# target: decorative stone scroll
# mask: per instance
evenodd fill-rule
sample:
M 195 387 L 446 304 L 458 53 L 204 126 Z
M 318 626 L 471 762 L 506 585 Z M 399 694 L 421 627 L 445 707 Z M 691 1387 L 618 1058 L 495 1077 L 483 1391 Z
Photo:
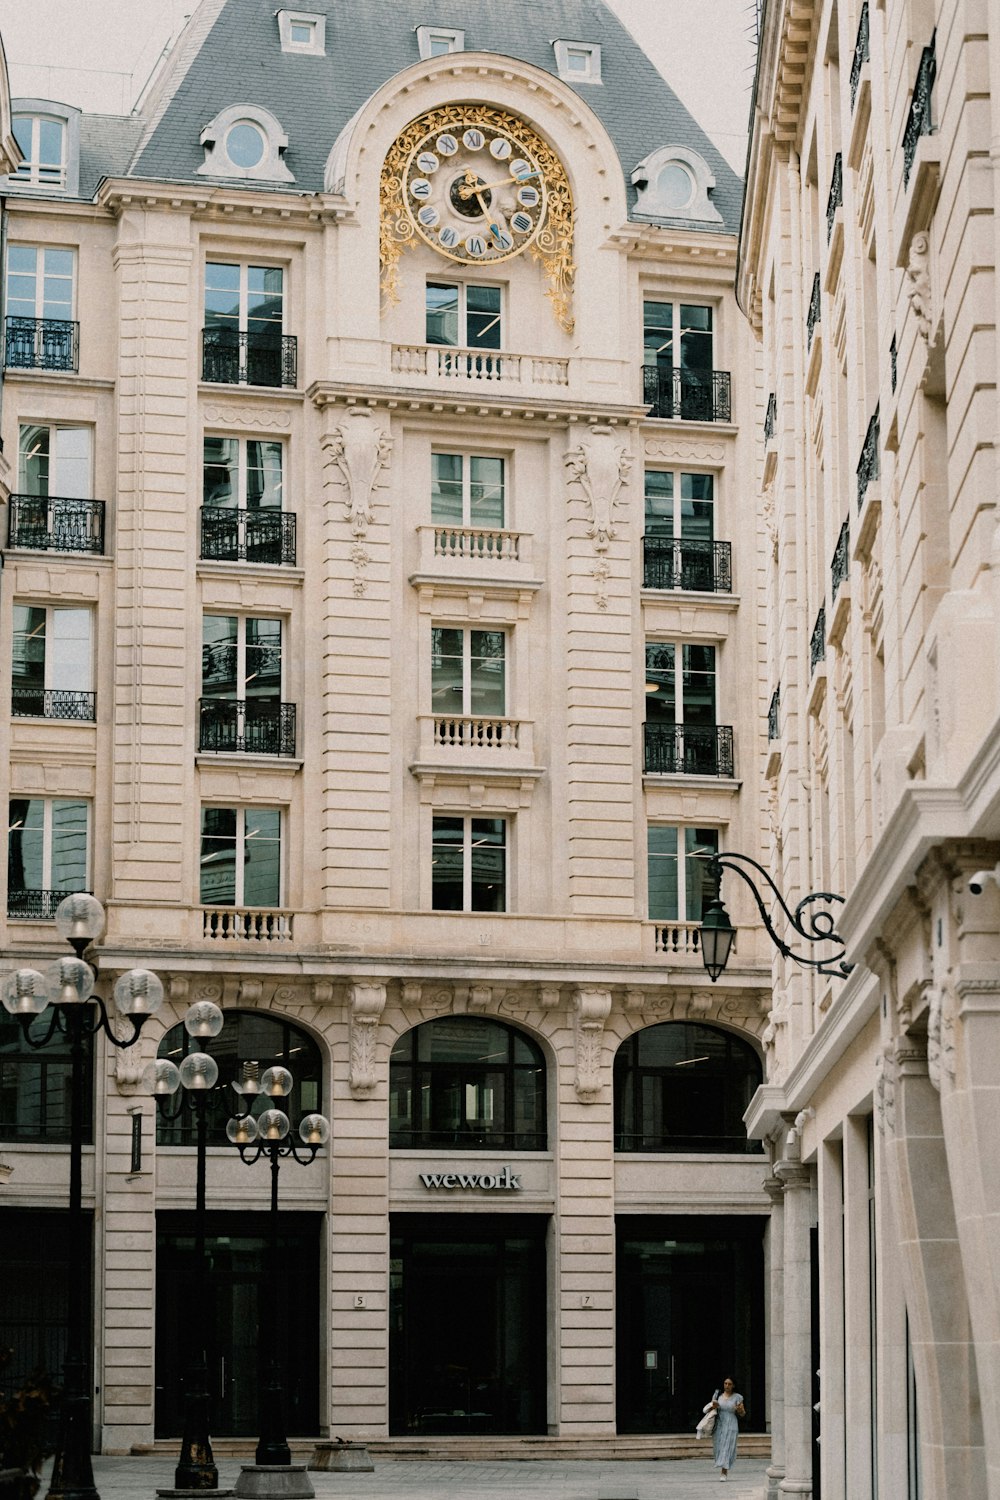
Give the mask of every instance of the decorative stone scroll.
M 579 485 L 587 502 L 589 513 L 588 536 L 593 539 L 595 552 L 600 554 L 608 550 L 609 542 L 617 536 L 613 514 L 633 460 L 617 430 L 607 425 L 598 425 L 589 429 L 578 445 L 566 453 L 564 461 L 569 473 L 569 483 Z
M 346 490 L 344 502 L 347 520 L 355 540 L 349 557 L 354 566 L 353 592 L 361 597 L 367 589 L 366 569 L 371 557 L 364 545 L 368 529 L 375 521 L 375 490 L 385 483 L 380 478 L 383 469 L 388 469 L 392 440 L 372 411 L 367 408 L 358 407 L 347 410 L 342 424 L 325 435 L 322 441 L 326 455 L 325 466 L 330 476 L 327 482 L 343 486 Z
M 579 989 L 574 992 L 575 1015 L 576 1069 L 575 1090 L 582 1102 L 595 1102 L 601 1086 L 601 1061 L 604 1027 L 610 1012 L 612 1000 L 611 991 L 606 989 Z
M 894 1133 L 895 1123 L 895 1099 L 896 1067 L 894 1054 L 887 1047 L 876 1061 L 875 1099 L 878 1128 L 883 1135 L 890 1135 Z
M 951 1082 L 955 1075 L 955 1049 L 954 1026 L 950 994 L 945 988 L 935 986 L 928 989 L 927 1048 L 927 1062 L 929 1079 L 936 1091 L 941 1092 L 943 1082 Z
M 930 241 L 927 233 L 922 231 L 915 234 L 911 242 L 906 272 L 908 298 L 917 321 L 918 331 L 926 344 L 929 340 L 933 325 L 932 295 L 930 273 Z
M 353 1097 L 365 1098 L 373 1092 L 376 1083 L 375 1066 L 375 1049 L 377 1029 L 385 1006 L 387 990 L 384 982 L 354 982 L 348 986 L 347 994 L 350 1020 L 350 1086 Z

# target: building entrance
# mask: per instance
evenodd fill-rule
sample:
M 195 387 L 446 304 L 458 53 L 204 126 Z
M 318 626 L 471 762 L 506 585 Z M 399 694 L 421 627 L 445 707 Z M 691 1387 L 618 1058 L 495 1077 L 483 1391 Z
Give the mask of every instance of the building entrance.
M 531 1434 L 545 1432 L 545 1361 L 546 1357 L 545 1240 L 548 1219 L 539 1215 L 403 1215 L 391 1218 L 390 1339 L 390 1428 L 393 1433 L 467 1434 Z
M 266 1355 L 260 1329 L 260 1308 L 267 1293 L 268 1214 L 206 1214 L 206 1254 L 211 1268 L 208 1280 L 195 1264 L 194 1214 L 178 1212 L 157 1215 L 157 1271 L 155 1436 L 174 1437 L 182 1432 L 182 1381 L 191 1354 L 190 1329 L 206 1321 L 212 1436 L 255 1436 L 258 1431 L 258 1390 L 265 1371 Z M 319 1407 L 320 1253 L 321 1215 L 282 1211 L 278 1249 L 285 1272 L 280 1281 L 278 1302 L 279 1358 L 283 1369 L 287 1431 L 290 1436 L 315 1435 L 320 1431 Z
M 694 1427 L 704 1406 L 727 1375 L 732 1375 L 745 1399 L 748 1430 L 764 1430 L 763 1219 L 757 1217 L 621 1216 L 617 1222 L 617 1426 L 620 1433 L 690 1432 Z

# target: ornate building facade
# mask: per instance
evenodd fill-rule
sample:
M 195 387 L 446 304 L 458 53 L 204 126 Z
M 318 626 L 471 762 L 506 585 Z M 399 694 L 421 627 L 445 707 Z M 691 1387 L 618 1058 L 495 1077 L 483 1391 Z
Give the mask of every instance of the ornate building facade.
M 847 980 L 777 963 L 767 1082 L 747 1116 L 752 1133 L 772 1143 L 775 1253 L 772 1257 L 774 1448 L 769 1492 L 837 1497 L 1000 1496 L 998 1180 L 992 1151 L 998 1104 L 998 756 L 996 432 L 996 155 L 1000 38 L 995 9 L 965 0 L 768 0 L 764 14 L 737 281 L 738 296 L 757 337 L 762 376 L 757 485 L 768 535 L 766 575 L 771 721 L 767 766 L 775 868 L 788 895 L 823 889 L 847 897 L 837 924 L 854 967 Z
M 135 115 L 95 118 L 45 99 L 13 104 L 23 162 L 6 184 L 3 440 L 12 469 L 0 627 L 9 827 L 1 944 L 7 969 L 57 954 L 50 916 L 66 890 L 92 890 L 108 915 L 94 954 L 102 991 L 134 964 L 161 975 L 168 999 L 130 1052 L 95 1046 L 83 1193 L 92 1213 L 95 1442 L 112 1452 L 175 1436 L 193 1249 L 194 1150 L 185 1124 L 159 1121 L 141 1079 L 153 1057 L 181 1057 L 190 1002 L 220 1004 L 218 1111 L 206 1155 L 210 1283 L 204 1331 L 220 1435 L 253 1434 L 267 1182 L 224 1139 L 230 1081 L 278 1060 L 297 1076 L 292 1115 L 321 1108 L 332 1138 L 310 1169 L 282 1169 L 283 1328 L 291 1432 L 430 1439 L 499 1433 L 581 1440 L 686 1431 L 734 1361 L 756 1432 L 769 1418 L 765 1354 L 769 1217 L 764 1153 L 741 1123 L 762 1076 L 771 955 L 747 905 L 727 975 L 709 987 L 698 950 L 704 858 L 718 848 L 761 848 L 756 769 L 765 745 L 756 518 L 745 487 L 754 454 L 751 338 L 733 297 L 741 184 L 610 11 L 542 0 L 487 3 L 262 5 L 258 0 L 203 0 Z M 4 1237 L 10 1341 L 24 1367 L 61 1357 L 60 1232 L 67 1188 L 67 1057 L 30 1047 L 9 1019 L 0 1054 Z M 29 1297 L 44 1250 L 48 1292 Z

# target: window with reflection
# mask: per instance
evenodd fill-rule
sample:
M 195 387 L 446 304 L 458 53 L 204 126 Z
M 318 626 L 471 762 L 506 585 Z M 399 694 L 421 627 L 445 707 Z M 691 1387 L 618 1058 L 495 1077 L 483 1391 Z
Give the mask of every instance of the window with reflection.
M 546 1087 L 544 1058 L 537 1045 L 517 1029 L 487 1018 L 463 1016 L 428 1021 L 399 1038 L 390 1057 L 390 1148 L 451 1148 L 463 1150 L 544 1150 L 546 1146 Z
M 267 1096 L 257 1096 L 252 1111 L 257 1116 L 266 1108 L 279 1107 L 287 1114 L 297 1138 L 297 1127 L 303 1115 L 323 1111 L 322 1058 L 319 1046 L 309 1034 L 282 1017 L 254 1011 L 224 1011 L 224 1027 L 218 1036 L 207 1041 L 189 1036 L 181 1022 L 171 1028 L 162 1039 L 156 1055 L 179 1065 L 186 1054 L 206 1050 L 218 1063 L 219 1075 L 208 1109 L 208 1144 L 227 1146 L 225 1126 L 240 1104 L 232 1084 L 244 1075 L 244 1067 L 256 1066 L 258 1079 L 271 1065 L 280 1064 L 291 1072 L 295 1083 L 290 1098 L 279 1102 Z M 173 1146 L 193 1146 L 196 1142 L 195 1112 L 185 1107 L 174 1122 L 157 1117 L 157 1144 Z
M 762 1063 L 751 1045 L 728 1031 L 689 1022 L 667 1022 L 639 1031 L 621 1045 L 614 1060 L 615 1151 L 623 1152 L 700 1153 L 760 1153 L 761 1143 L 748 1140 L 742 1118 L 762 1078 Z
M 68 1039 L 57 1034 L 40 1050 L 34 1050 L 24 1036 L 19 1021 L 2 1011 L 0 1015 L 0 1141 L 23 1143 L 68 1143 L 70 1139 L 70 1106 L 72 1063 Z M 93 1065 L 92 1038 L 85 1037 L 84 1142 L 93 1141 Z M 33 1041 L 44 1042 L 54 1018 L 54 1011 L 50 1008 L 32 1019 L 29 1033 Z

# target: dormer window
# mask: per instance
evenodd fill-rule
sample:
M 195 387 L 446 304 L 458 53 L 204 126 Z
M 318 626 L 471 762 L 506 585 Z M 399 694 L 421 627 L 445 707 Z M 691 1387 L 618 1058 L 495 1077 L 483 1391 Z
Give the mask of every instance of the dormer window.
M 711 200 L 710 194 L 715 185 L 715 178 L 707 162 L 699 153 L 683 146 L 665 146 L 649 154 L 632 172 L 631 180 L 638 193 L 633 216 L 658 220 L 682 220 L 716 224 L 723 222 L 721 214 Z
M 325 38 L 326 16 L 312 12 L 282 9 L 277 12 L 280 42 L 282 51 L 312 56 L 325 56 Z
M 572 41 L 555 40 L 553 44 L 558 74 L 561 79 L 572 84 L 589 83 L 601 84 L 601 45 Z
M 282 158 L 288 143 L 287 136 L 274 116 L 261 107 L 250 105 L 233 105 L 224 110 L 202 131 L 201 142 L 205 149 L 206 157 L 204 164 L 197 169 L 199 174 L 228 178 L 238 178 L 291 184 L 295 180 Z
M 76 193 L 78 189 L 79 167 L 79 110 L 50 101 L 30 99 L 19 99 L 12 102 L 12 130 L 24 158 L 20 167 L 5 180 L 11 188 Z
M 416 27 L 419 55 L 425 61 L 438 56 L 464 51 L 465 47 L 465 30 L 426 25 Z

